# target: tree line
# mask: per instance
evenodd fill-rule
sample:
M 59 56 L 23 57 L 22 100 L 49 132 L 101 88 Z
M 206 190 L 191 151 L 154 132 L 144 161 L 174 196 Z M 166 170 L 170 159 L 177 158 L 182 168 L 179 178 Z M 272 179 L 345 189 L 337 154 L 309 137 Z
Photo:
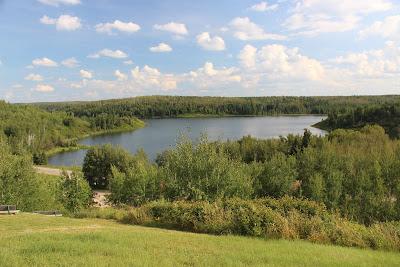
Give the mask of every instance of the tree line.
M 81 118 L 89 118 L 97 116 L 101 114 L 111 114 L 130 117 L 134 116 L 139 118 L 172 117 L 177 117 L 187 115 L 213 115 L 217 116 L 230 115 L 267 115 L 290 114 L 327 114 L 333 112 L 344 113 L 358 107 L 362 107 L 376 105 L 391 104 L 400 102 L 400 96 L 348 96 L 320 97 L 206 97 L 184 96 L 144 96 L 132 98 L 84 102 L 38 103 L 37 105 L 48 111 L 65 111 Z
M 400 103 L 395 104 L 388 104 L 380 106 L 373 106 L 359 107 L 345 113 L 332 112 L 328 114 L 328 118 L 322 122 L 318 124 L 319 127 L 324 128 L 329 130 L 333 129 L 342 128 L 348 129 L 350 128 L 355 129 L 359 129 L 369 124 L 376 124 L 382 126 L 389 135 L 393 138 L 400 138 Z

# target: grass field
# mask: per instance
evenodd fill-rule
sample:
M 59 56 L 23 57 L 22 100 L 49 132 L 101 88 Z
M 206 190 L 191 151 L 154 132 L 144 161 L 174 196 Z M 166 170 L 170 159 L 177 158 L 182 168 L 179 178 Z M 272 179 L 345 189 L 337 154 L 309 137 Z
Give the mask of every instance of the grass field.
M 214 236 L 135 226 L 124 225 L 111 221 L 95 219 L 74 219 L 63 217 L 48 217 L 40 215 L 21 214 L 14 216 L 0 216 L 0 266 L 400 266 L 400 253 L 366 250 L 313 244 L 300 241 L 268 240 L 230 236 Z

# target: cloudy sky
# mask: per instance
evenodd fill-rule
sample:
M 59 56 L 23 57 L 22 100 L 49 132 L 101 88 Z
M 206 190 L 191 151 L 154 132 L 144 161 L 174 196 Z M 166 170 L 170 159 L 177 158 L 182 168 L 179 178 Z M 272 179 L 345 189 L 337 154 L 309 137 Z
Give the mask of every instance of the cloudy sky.
M 279 95 L 333 95 L 400 94 L 400 0 L 271 0 L 267 1 L 247 0 L 117 0 L 0 0 L 0 98 L 12 102 L 88 100 L 159 94 L 180 95 L 262 96 Z

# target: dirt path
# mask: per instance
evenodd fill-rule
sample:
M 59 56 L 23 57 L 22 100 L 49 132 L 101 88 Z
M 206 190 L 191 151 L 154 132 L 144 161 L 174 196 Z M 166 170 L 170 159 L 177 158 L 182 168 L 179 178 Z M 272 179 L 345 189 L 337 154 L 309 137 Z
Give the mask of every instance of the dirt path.
M 35 169 L 37 173 L 49 175 L 60 176 L 62 174 L 63 170 L 54 168 L 51 168 L 39 166 L 34 166 L 34 170 Z M 67 174 L 70 175 L 71 175 L 72 171 L 68 170 L 66 170 Z
M 93 190 L 93 206 L 102 208 L 111 206 L 107 203 L 107 197 L 110 193 L 109 191 L 105 190 Z M 34 168 L 37 173 L 49 175 L 59 176 L 62 174 L 63 170 L 55 168 L 44 167 L 40 166 L 34 166 Z M 73 171 L 67 170 L 66 171 L 69 177 L 73 173 L 71 172 Z

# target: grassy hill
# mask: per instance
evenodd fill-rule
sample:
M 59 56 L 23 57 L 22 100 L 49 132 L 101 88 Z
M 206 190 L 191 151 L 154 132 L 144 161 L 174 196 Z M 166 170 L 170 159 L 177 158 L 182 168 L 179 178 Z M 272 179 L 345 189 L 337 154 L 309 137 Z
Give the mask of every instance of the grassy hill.
M 15 216 L 0 216 L 0 266 L 397 266 L 400 261 L 400 253 L 378 251 L 313 244 L 301 241 L 266 240 L 232 236 L 214 236 L 135 226 L 124 225 L 110 221 L 95 219 L 74 219 L 63 217 L 48 217 L 40 215 L 22 214 Z

